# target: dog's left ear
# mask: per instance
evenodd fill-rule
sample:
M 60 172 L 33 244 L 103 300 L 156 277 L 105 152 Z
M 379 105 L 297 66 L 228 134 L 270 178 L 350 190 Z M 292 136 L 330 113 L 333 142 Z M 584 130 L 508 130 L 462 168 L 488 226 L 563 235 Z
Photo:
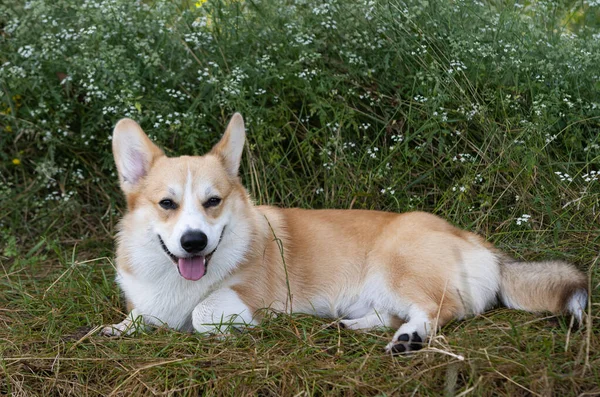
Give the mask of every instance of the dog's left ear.
M 232 117 L 221 140 L 215 145 L 210 153 L 220 157 L 227 171 L 231 176 L 236 177 L 238 174 L 242 154 L 245 141 L 245 131 L 244 120 L 240 113 L 235 113 Z

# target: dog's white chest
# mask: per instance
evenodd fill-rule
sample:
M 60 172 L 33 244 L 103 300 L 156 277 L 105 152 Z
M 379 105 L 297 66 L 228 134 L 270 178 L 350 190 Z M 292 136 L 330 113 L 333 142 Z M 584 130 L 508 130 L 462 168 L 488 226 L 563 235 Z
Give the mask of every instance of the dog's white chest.
M 206 283 L 198 282 L 192 282 L 185 280 L 178 275 L 174 277 L 165 277 L 160 280 L 153 281 L 141 280 L 125 273 L 118 276 L 117 280 L 126 297 L 134 306 L 137 312 L 144 316 L 144 322 L 159 326 L 163 325 L 183 331 L 192 331 L 191 314 L 195 306 L 205 297 L 208 290 Z

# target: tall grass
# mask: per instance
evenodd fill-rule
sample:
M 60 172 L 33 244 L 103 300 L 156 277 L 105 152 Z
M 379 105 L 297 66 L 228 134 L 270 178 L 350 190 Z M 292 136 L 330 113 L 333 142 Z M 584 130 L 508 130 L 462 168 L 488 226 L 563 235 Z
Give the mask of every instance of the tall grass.
M 0 393 L 13 394 L 245 394 L 455 394 L 570 394 L 598 391 L 599 376 L 597 286 L 599 173 L 600 153 L 600 9 L 597 1 L 560 2 L 330 1 L 313 0 L 161 2 L 37 0 L 0 5 L 0 319 Z M 119 295 L 112 280 L 112 236 L 123 206 L 110 150 L 110 130 L 121 116 L 134 118 L 169 155 L 202 154 L 216 142 L 233 111 L 241 111 L 247 122 L 249 141 L 242 166 L 244 182 L 258 203 L 311 208 L 364 208 L 397 211 L 428 210 L 484 235 L 513 256 L 529 259 L 553 257 L 570 260 L 591 274 L 592 304 L 588 325 L 575 333 L 561 318 L 557 327 L 547 327 L 552 320 L 503 310 L 446 327 L 431 345 L 442 349 L 394 359 L 382 355 L 385 333 L 359 334 L 327 328 L 328 323 L 303 316 L 273 318 L 261 327 L 228 340 L 205 339 L 164 330 L 137 338 L 111 341 L 87 334 L 97 325 L 114 322 L 122 316 Z

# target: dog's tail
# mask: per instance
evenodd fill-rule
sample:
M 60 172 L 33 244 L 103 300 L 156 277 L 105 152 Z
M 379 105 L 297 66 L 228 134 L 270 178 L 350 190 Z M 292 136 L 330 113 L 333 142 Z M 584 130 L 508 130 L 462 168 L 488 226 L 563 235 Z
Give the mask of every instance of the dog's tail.
M 555 313 L 570 313 L 581 323 L 584 311 L 587 305 L 588 295 L 586 275 L 572 265 L 561 261 L 531 262 L 523 262 L 504 260 L 500 267 L 501 276 L 500 297 L 503 304 L 510 308 L 536 312 L 549 311 Z

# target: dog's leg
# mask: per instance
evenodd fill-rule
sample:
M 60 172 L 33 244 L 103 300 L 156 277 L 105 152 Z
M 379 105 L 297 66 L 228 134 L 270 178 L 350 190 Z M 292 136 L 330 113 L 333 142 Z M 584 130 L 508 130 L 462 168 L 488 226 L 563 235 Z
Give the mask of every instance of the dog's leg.
M 452 312 L 443 306 L 440 311 L 426 311 L 416 305 L 412 305 L 408 311 L 408 321 L 403 324 L 396 332 L 393 337 L 391 342 L 385 348 L 386 352 L 394 354 L 411 352 L 423 348 L 427 338 L 433 330 L 433 327 L 441 327 L 450 321 L 455 317 Z
M 353 319 L 344 319 L 339 321 L 340 327 L 354 330 L 370 330 L 368 329 L 387 327 L 391 326 L 392 316 L 388 313 L 374 313 L 364 317 Z
M 252 310 L 244 303 L 236 292 L 229 288 L 222 288 L 210 294 L 207 298 L 197 305 L 192 314 L 192 323 L 195 330 L 201 333 L 226 333 L 232 327 L 253 325 L 255 323 Z
M 391 342 L 386 347 L 386 352 L 391 353 L 403 353 L 421 349 L 431 329 L 431 321 L 426 312 L 413 305 L 409 310 L 409 316 L 408 321 L 401 326 L 395 333 Z
M 117 324 L 105 327 L 101 331 L 101 335 L 106 336 L 128 336 L 140 331 L 144 330 L 146 326 L 144 322 L 143 316 L 134 308 L 130 312 L 124 320 Z

